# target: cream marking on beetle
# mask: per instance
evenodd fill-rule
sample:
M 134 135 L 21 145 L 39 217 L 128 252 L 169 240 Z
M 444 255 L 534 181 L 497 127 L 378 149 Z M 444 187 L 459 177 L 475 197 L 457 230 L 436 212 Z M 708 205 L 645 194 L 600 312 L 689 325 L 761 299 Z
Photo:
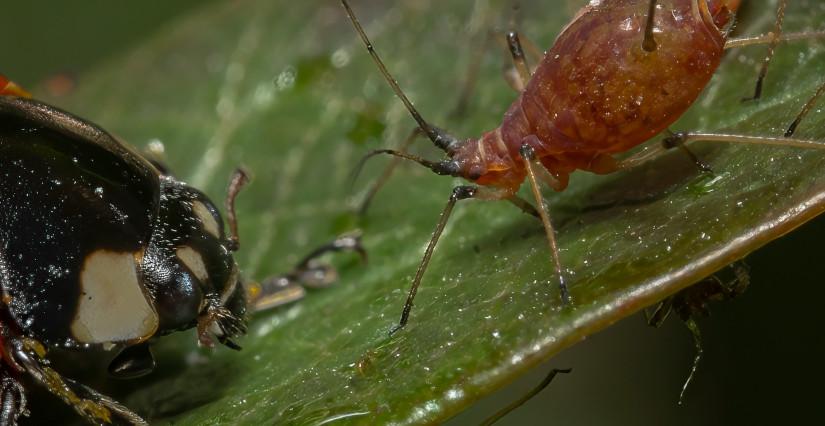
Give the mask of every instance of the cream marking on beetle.
M 194 274 L 197 279 L 203 283 L 207 281 L 209 277 L 205 263 L 200 253 L 194 249 L 188 246 L 183 246 L 176 249 L 176 257 Z
M 140 253 L 116 252 L 105 250 L 98 250 L 87 256 L 80 274 L 80 295 L 75 316 L 71 324 L 72 335 L 81 343 L 104 343 L 137 340 L 143 340 L 154 334 L 159 324 L 158 315 L 149 301 L 137 273 L 137 259 Z
M 206 205 L 199 201 L 194 201 L 192 204 L 192 209 L 194 214 L 201 222 L 204 230 L 217 238 L 221 238 L 220 231 L 220 225 Z

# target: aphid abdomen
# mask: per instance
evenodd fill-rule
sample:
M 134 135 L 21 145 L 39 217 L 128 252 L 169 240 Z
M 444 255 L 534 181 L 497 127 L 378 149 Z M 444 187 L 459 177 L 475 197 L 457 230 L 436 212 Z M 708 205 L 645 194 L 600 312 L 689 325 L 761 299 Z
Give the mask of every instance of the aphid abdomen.
M 697 98 L 720 63 L 726 34 L 716 28 L 703 0 L 662 0 L 655 16 L 654 37 L 658 47 L 651 53 L 642 48 L 648 0 L 616 0 L 594 2 L 568 26 L 545 56 L 523 93 L 509 109 L 501 126 L 502 137 L 513 157 L 525 140 L 531 144 L 539 158 L 555 157 L 541 161 L 555 174 L 563 176 L 573 170 L 582 169 L 603 173 L 612 171 L 604 155 L 625 151 L 653 137 L 679 118 Z

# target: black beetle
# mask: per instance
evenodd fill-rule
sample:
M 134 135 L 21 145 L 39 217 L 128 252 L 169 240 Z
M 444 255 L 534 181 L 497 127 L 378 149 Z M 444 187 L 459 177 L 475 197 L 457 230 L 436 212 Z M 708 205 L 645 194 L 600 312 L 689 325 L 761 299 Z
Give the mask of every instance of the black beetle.
M 313 251 L 286 275 L 255 283 L 242 283 L 232 252 L 239 248 L 233 201 L 247 177 L 240 169 L 233 177 L 226 203 L 230 228 L 227 237 L 222 216 L 206 195 L 171 176 L 163 166 L 140 155 L 97 126 L 50 105 L 32 99 L 15 84 L 0 75 L 0 286 L 3 298 L 0 313 L 0 425 L 15 424 L 19 416 L 26 413 L 25 393 L 19 379 L 26 373 L 93 423 L 127 422 L 133 424 L 147 424 L 139 416 L 112 399 L 57 373 L 45 359 L 46 346 L 74 349 L 121 349 L 108 366 L 114 377 L 127 378 L 145 375 L 156 366 L 149 347 L 149 339 L 196 326 L 199 344 L 213 346 L 212 336 L 230 348 L 240 349 L 231 339 L 246 332 L 246 312 L 267 309 L 301 297 L 304 285 L 325 285 L 331 281 L 334 271 L 314 260 L 327 251 L 354 250 L 365 257 L 358 236 L 344 236 Z

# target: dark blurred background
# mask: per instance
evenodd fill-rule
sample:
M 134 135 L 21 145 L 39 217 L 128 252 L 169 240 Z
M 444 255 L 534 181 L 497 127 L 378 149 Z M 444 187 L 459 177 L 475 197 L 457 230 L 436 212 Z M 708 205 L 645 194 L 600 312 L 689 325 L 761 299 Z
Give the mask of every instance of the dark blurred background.
M 825 296 L 825 258 L 821 252 L 825 237 L 825 218 L 820 218 L 747 257 L 753 281 L 748 291 L 738 299 L 712 306 L 712 317 L 699 319 L 706 353 L 682 406 L 677 405 L 678 394 L 695 355 L 690 334 L 675 316 L 658 329 L 649 328 L 638 314 L 580 343 L 452 420 L 453 425 L 474 424 L 533 387 L 553 367 L 573 367 L 573 374 L 560 376 L 546 391 L 506 418 L 501 424 L 597 424 L 630 425 L 690 424 L 721 425 L 791 423 L 819 423 L 825 421 L 821 407 L 825 394 L 821 388 L 825 376 L 822 319 Z M 71 90 L 72 77 L 138 44 L 145 36 L 209 1 L 141 2 L 117 3 L 99 0 L 72 4 L 61 2 L 7 2 L 0 10 L 0 71 L 26 87 L 47 83 L 48 90 Z M 39 402 L 33 401 L 31 408 L 36 410 Z

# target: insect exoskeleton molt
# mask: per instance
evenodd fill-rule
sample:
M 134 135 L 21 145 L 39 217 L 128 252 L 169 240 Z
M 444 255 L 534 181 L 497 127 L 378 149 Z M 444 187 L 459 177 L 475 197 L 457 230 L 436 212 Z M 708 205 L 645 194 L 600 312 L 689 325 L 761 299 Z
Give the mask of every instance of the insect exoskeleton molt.
M 240 349 L 233 339 L 245 333 L 247 312 L 270 308 L 302 297 L 302 284 L 326 284 L 333 270 L 315 259 L 328 251 L 354 250 L 365 256 L 357 235 L 345 235 L 315 250 L 287 274 L 257 283 L 243 283 L 232 253 L 239 248 L 233 200 L 248 178 L 240 168 L 233 177 L 227 199 L 229 230 L 216 206 L 205 194 L 155 167 L 151 162 L 94 124 L 35 99 L 0 75 L 0 233 L 0 285 L 4 302 L 0 307 L 0 399 L 0 424 L 15 424 L 19 416 L 26 413 L 25 391 L 19 381 L 21 374 L 29 375 L 91 422 L 145 424 L 145 420 L 122 405 L 84 385 L 64 377 L 50 367 L 45 357 L 47 347 L 120 350 L 108 366 L 111 376 L 128 379 L 150 373 L 155 365 L 148 340 L 176 331 L 196 328 L 199 344 L 213 347 L 213 338 L 232 349 Z
M 395 332 L 407 324 L 417 292 L 436 245 L 457 202 L 465 199 L 505 200 L 542 221 L 550 253 L 550 259 L 564 306 L 572 303 L 551 218 L 541 193 L 540 182 L 559 192 L 567 187 L 570 174 L 579 169 L 601 175 L 632 168 L 656 158 L 671 148 L 678 148 L 688 154 L 702 171 L 710 170 L 686 146 L 697 141 L 786 146 L 825 150 L 825 142 L 790 138 L 795 128 L 824 89 L 816 93 L 783 136 L 687 132 L 672 132 L 658 143 L 626 156 L 621 155 L 667 130 L 696 100 L 720 65 L 726 49 L 752 45 L 769 46 L 752 99 L 762 97 L 762 85 L 775 48 L 780 42 L 824 37 L 822 31 L 782 34 L 782 26 L 787 0 L 780 0 L 773 32 L 764 36 L 736 38 L 729 37 L 741 0 L 633 0 L 591 1 L 567 24 L 550 49 L 530 63 L 515 30 L 505 35 L 513 60 L 519 95 L 506 111 L 500 125 L 478 137 L 461 139 L 424 119 L 391 75 L 346 0 L 341 1 L 357 33 L 388 84 L 403 103 L 423 134 L 446 155 L 444 159 L 433 161 L 399 150 L 383 149 L 370 152 L 361 162 L 380 153 L 413 161 L 438 174 L 461 178 L 472 183 L 455 187 L 433 233 L 412 283 Z M 526 180 L 534 205 L 517 194 Z

